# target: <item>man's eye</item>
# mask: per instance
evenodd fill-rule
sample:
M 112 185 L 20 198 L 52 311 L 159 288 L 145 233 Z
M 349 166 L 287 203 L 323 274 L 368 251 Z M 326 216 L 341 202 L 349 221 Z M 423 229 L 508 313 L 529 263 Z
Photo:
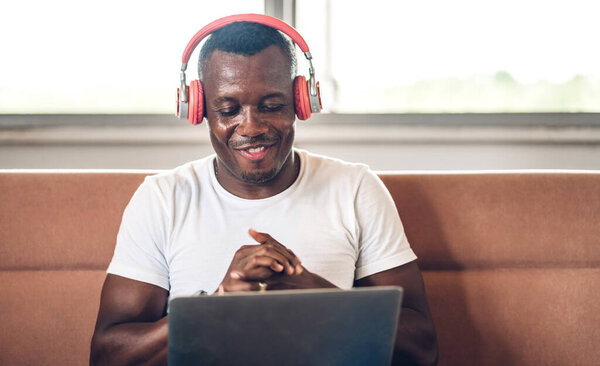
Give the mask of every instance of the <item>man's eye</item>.
M 233 116 L 237 114 L 239 110 L 239 107 L 232 107 L 230 108 L 223 108 L 216 111 L 220 114 L 220 115 L 225 117 L 229 117 Z
M 264 111 L 269 112 L 276 112 L 281 110 L 284 106 L 283 104 L 276 104 L 274 105 L 263 105 L 261 109 Z

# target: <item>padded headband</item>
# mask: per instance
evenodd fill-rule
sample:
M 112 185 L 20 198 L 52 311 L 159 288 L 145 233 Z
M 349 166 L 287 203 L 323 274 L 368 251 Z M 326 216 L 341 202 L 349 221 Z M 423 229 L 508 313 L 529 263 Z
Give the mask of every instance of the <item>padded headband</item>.
M 309 60 L 311 59 L 309 49 L 307 44 L 300 34 L 292 27 L 279 19 L 270 16 L 259 14 L 242 14 L 224 17 L 212 22 L 204 27 L 196 33 L 185 48 L 182 58 L 182 71 L 185 71 L 187 64 L 192 53 L 195 48 L 200 42 L 204 38 L 211 33 L 234 22 L 241 22 L 245 21 L 249 22 L 258 23 L 271 27 L 280 31 L 289 36 L 299 47 Z

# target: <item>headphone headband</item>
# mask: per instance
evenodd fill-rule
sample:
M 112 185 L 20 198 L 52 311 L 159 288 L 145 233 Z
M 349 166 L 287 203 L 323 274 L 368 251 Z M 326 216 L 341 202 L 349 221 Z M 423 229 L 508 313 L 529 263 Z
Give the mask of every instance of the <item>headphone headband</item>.
M 193 51 L 203 38 L 215 31 L 228 25 L 235 22 L 242 22 L 244 21 L 262 24 L 278 30 L 289 36 L 299 47 L 309 60 L 310 58 L 310 52 L 307 44 L 303 38 L 293 27 L 278 19 L 270 16 L 259 14 L 240 14 L 228 16 L 215 20 L 198 31 L 189 42 L 184 51 L 182 58 L 182 71 L 185 71 L 190 57 Z
M 186 81 L 186 73 L 187 65 L 192 53 L 202 39 L 217 30 L 235 22 L 249 22 L 262 24 L 282 32 L 293 40 L 303 52 L 309 64 L 309 77 L 308 81 L 304 76 L 296 76 L 294 80 L 294 96 L 295 112 L 299 119 L 304 120 L 308 119 L 312 113 L 321 112 L 321 102 L 318 82 L 316 81 L 314 68 L 312 62 L 312 57 L 307 44 L 303 38 L 293 27 L 278 19 L 270 16 L 259 14 L 242 14 L 224 17 L 210 23 L 198 31 L 189 42 L 184 51 L 182 58 L 182 64 L 180 72 L 180 86 L 177 90 L 177 117 L 186 118 L 191 124 L 200 124 L 204 116 L 203 88 L 200 80 L 193 80 L 188 88 Z

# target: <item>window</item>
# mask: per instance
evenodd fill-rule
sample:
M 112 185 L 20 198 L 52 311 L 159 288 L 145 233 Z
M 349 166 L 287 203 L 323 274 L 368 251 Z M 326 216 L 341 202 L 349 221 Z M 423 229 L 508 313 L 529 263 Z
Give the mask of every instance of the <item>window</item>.
M 311 47 L 324 93 L 324 102 L 330 111 L 346 113 L 392 113 L 521 112 L 600 112 L 600 49 L 598 45 L 600 4 L 594 1 L 582 0 L 558 1 L 536 0 L 493 0 L 488 1 L 466 0 L 389 1 L 383 0 L 296 0 L 296 25 Z
M 1 52 L 0 83 L 0 114 L 19 113 L 174 113 L 182 53 L 187 43 L 200 28 L 216 18 L 235 13 L 263 13 L 264 0 L 176 1 L 107 0 L 94 2 L 71 0 L 23 0 L 4 3 L 0 15 Z M 194 80 L 197 74 L 195 62 L 188 67 L 188 80 Z
M 180 57 L 187 42 L 202 26 L 219 17 L 236 13 L 263 13 L 266 5 L 295 6 L 296 26 L 311 48 L 322 89 L 325 111 L 349 113 L 600 112 L 600 47 L 596 46 L 600 25 L 595 18 L 600 12 L 600 3 L 587 0 L 553 1 L 531 0 L 428 0 L 422 1 L 348 0 L 226 0 L 215 2 L 184 0 L 173 1 L 109 0 L 101 2 L 24 0 L 5 4 L 0 15 L 0 31 L 3 35 L 0 75 L 0 114 L 104 113 L 173 114 L 179 77 Z M 188 71 L 188 80 L 195 78 L 197 65 L 191 61 Z M 300 73 L 308 71 L 300 55 Z

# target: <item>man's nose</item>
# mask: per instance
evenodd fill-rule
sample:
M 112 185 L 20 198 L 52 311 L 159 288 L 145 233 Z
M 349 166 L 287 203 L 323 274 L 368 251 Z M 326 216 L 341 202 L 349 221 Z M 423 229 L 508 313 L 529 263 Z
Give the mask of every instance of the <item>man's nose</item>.
M 257 136 L 265 133 L 268 131 L 268 127 L 265 121 L 262 120 L 258 112 L 255 108 L 247 107 L 249 108 L 244 108 L 241 115 L 242 119 L 236 129 L 236 134 L 244 136 Z

